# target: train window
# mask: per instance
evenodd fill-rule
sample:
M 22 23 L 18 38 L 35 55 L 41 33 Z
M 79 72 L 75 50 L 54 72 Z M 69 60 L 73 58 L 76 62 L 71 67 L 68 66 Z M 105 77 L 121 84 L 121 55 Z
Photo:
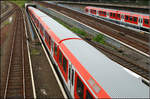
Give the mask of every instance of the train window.
M 93 97 L 87 89 L 86 92 L 86 99 L 93 99 Z
M 110 13 L 110 16 L 112 16 L 112 13 Z
M 92 9 L 90 9 L 91 14 L 92 13 Z
M 144 23 L 147 24 L 149 24 L 149 20 L 148 19 L 144 19 Z
M 141 19 L 141 23 L 143 23 L 143 19 Z
M 117 14 L 117 17 L 120 18 L 120 14 Z
M 45 30 L 46 32 L 45 28 L 43 28 L 43 33 L 45 37 Z M 49 35 L 48 36 L 49 38 Z
M 132 17 L 131 15 L 129 18 L 131 22 L 133 18 Z
M 137 22 L 137 17 L 135 17 L 133 18 L 134 22 Z
M 42 26 L 40 22 L 40 30 L 42 30 Z
M 51 38 L 48 34 L 49 40 L 49 45 L 51 45 Z
M 53 46 L 54 44 L 51 38 L 51 47 L 53 51 Z
M 59 52 L 59 64 L 62 65 L 62 53 L 60 49 Z
M 48 35 L 46 31 L 45 32 L 46 41 L 48 41 Z
M 127 16 L 125 16 L 126 20 L 128 20 L 130 18 Z
M 88 12 L 88 9 L 85 9 L 86 12 Z
M 80 79 L 79 78 L 78 76 L 77 78 L 77 90 L 76 88 L 77 93 L 80 98 L 81 99 L 83 98 L 84 90 L 84 86 Z
M 69 65 L 69 81 L 70 79 L 71 75 L 70 77 L 71 69 L 71 65 Z
M 42 25 L 41 26 L 42 33 L 44 30 L 44 29 Z
M 65 57 L 63 55 L 63 68 L 66 73 L 67 67 L 67 61 Z
M 74 76 L 74 70 L 72 68 L 72 84 L 73 86 Z
M 106 12 L 103 12 L 104 17 L 106 14 Z
M 115 13 L 113 13 L 113 17 L 115 17 Z
M 91 8 L 91 13 L 94 14 L 96 14 L 96 10 L 92 10 Z
M 49 36 L 47 33 L 46 37 L 47 36 L 46 38 L 49 45 L 51 44 L 48 42 L 50 42 L 49 39 L 50 41 Z
M 93 10 L 93 13 L 96 14 L 96 10 Z
M 58 45 L 54 44 L 54 53 L 56 57 L 57 55 L 57 46 Z
M 40 22 L 38 20 L 38 28 L 40 28 Z
M 46 40 L 48 43 L 49 39 L 48 34 L 46 32 Z
M 41 26 L 42 32 L 44 32 L 44 29 L 42 25 Z
M 101 15 L 102 11 L 99 11 L 99 15 Z

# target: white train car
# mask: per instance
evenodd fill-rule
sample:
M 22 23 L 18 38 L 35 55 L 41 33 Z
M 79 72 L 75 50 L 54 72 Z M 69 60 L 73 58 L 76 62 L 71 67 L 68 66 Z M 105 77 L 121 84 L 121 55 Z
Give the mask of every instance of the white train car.
M 45 44 L 58 70 L 63 80 L 65 88 L 72 98 L 126 98 L 149 98 L 149 86 L 148 86 L 142 82 L 140 76 L 139 78 L 133 75 L 127 71 L 120 65 L 106 57 L 105 55 L 84 41 L 79 37 L 51 18 L 39 10 L 32 7 L 28 7 L 29 13 L 35 25 L 38 29 L 40 33 L 41 37 Z

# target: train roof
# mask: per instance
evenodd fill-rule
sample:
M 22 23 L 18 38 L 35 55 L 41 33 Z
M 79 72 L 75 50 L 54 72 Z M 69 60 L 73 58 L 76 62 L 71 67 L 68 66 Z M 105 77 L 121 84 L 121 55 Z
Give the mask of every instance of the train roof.
M 95 49 L 95 48 L 84 41 L 82 40 L 73 40 L 71 41 L 64 41 L 64 43 L 71 52 L 80 62 L 84 67 L 96 80 L 100 85 L 111 97 L 118 98 L 124 97 L 125 98 L 137 98 L 135 97 L 141 98 L 148 97 L 149 95 L 149 87 L 142 83 L 141 79 L 139 79 L 132 75 L 124 69 L 123 68 L 122 66 L 115 62 L 111 60 L 106 56 L 102 53 Z M 82 68 L 80 67 L 79 69 L 81 70 Z M 85 75 L 87 75 L 86 73 Z
M 63 28 L 65 27 L 61 25 L 53 19 L 45 14 L 45 13 L 40 12 L 42 11 L 37 10 L 35 8 L 31 8 L 37 11 L 36 12 L 36 14 L 40 17 L 38 18 L 42 21 L 42 25 L 47 27 L 47 28 L 47 32 L 51 35 L 56 35 L 54 36 L 58 39 L 56 40 L 58 44 L 59 42 L 60 41 L 67 38 L 80 38 L 80 37 L 76 35 L 72 32 L 66 28 Z M 48 27 L 46 26 L 50 26 Z M 57 38 L 56 36 L 57 34 Z
M 97 7 L 87 6 L 86 8 L 98 10 L 101 10 L 111 12 L 122 14 L 125 14 L 131 16 L 135 16 L 139 17 L 140 15 L 140 17 L 149 19 L 150 17 L 148 14 L 139 13 L 127 11 L 119 10 L 114 9 L 102 8 Z
M 43 17 L 42 19 L 45 23 L 46 24 L 51 27 L 48 27 L 56 34 L 60 41 L 61 40 L 66 39 L 67 38 L 71 38 L 69 37 L 74 38 L 79 38 L 79 37 L 66 28 L 63 28 L 65 27 L 61 25 L 57 22 L 51 18 Z
M 77 70 L 84 79 L 87 79 L 84 81 L 88 84 L 89 84 L 89 80 L 91 77 L 96 80 L 96 84 L 98 82 L 100 85 L 101 90 L 103 88 L 111 97 L 118 98 L 138 98 L 145 98 L 149 97 L 149 87 L 143 83 L 142 83 L 141 79 L 136 77 L 132 75 L 123 68 L 122 66 L 115 62 L 111 60 L 106 56 L 102 53 L 100 52 L 92 46 L 85 42 L 86 41 L 73 39 L 71 40 L 66 40 L 60 43 L 60 47 L 63 51 L 66 56 L 70 59 L 71 63 L 75 66 Z M 79 38 L 79 37 L 61 25 L 53 19 L 39 11 L 39 10 L 32 8 L 32 9 L 36 15 L 37 16 L 41 16 L 40 19 L 43 25 L 44 24 L 46 26 L 48 31 L 54 33 L 50 33 L 51 36 L 55 35 L 59 40 L 59 41 L 63 39 L 70 38 Z

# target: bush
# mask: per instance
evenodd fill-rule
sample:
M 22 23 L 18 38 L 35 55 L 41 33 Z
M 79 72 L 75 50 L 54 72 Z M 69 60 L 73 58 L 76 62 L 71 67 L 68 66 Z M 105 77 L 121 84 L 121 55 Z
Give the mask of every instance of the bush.
M 105 43 L 104 36 L 101 34 L 99 34 L 93 38 L 94 41 L 104 44 Z

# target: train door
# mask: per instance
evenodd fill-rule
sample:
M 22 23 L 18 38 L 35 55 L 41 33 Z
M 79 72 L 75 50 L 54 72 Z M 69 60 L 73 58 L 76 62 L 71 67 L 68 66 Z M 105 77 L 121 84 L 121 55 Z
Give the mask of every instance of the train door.
M 96 16 L 99 16 L 98 10 L 96 10 Z
M 125 17 L 123 16 L 125 15 L 121 14 L 121 22 L 124 22 Z
M 143 18 L 139 17 L 138 26 L 141 27 L 143 26 L 143 21 L 142 23 Z
M 71 95 L 74 99 L 73 95 L 74 97 L 74 83 L 75 73 L 75 69 L 73 65 L 71 64 L 69 64 L 69 69 L 68 82 L 68 87 Z

